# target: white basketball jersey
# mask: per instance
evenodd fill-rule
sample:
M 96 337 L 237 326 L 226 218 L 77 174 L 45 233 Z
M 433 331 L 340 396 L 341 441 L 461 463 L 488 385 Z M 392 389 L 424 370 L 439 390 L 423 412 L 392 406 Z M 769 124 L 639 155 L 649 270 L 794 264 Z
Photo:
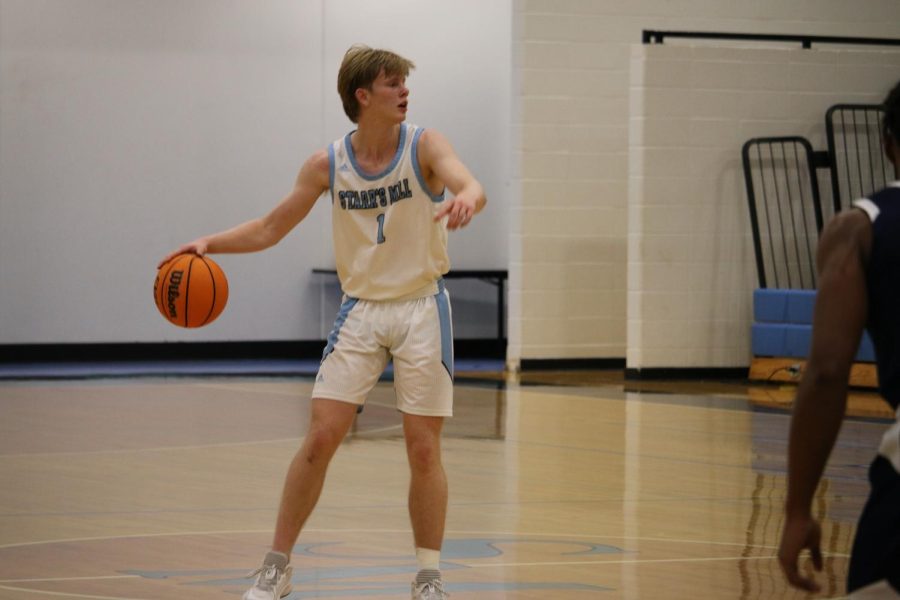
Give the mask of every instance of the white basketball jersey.
M 398 147 L 391 164 L 379 174 L 370 174 L 363 172 L 354 155 L 349 134 L 328 146 L 332 205 L 333 241 L 337 272 L 344 293 L 349 297 L 370 300 L 391 300 L 421 297 L 437 293 L 437 280 L 449 270 L 445 221 L 434 222 L 434 217 L 445 195 L 434 196 L 430 193 L 420 172 L 417 155 L 417 145 L 423 129 L 410 124 L 402 123 Z

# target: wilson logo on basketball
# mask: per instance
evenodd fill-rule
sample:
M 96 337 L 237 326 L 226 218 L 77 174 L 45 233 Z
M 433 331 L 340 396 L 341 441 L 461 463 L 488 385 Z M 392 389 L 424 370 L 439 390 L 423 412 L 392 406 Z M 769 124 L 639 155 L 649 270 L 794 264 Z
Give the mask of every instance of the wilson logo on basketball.
M 216 319 L 225 307 L 228 296 L 228 282 L 222 270 L 212 259 L 192 254 L 180 254 L 159 268 L 154 285 L 154 298 L 157 309 L 163 317 L 176 326 L 191 328 L 204 326 Z
M 174 271 L 169 278 L 169 284 L 167 290 L 167 303 L 170 317 L 175 318 L 177 317 L 177 310 L 175 302 L 179 296 L 179 288 L 183 275 L 183 271 Z

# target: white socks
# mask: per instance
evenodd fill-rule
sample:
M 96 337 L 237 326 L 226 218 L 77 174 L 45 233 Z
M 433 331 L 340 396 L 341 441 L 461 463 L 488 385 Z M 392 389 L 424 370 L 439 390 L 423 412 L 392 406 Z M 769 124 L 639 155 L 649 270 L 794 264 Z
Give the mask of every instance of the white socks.
M 418 573 L 416 579 L 417 584 L 426 583 L 440 578 L 440 551 L 423 548 L 416 548 L 416 556 L 418 568 Z

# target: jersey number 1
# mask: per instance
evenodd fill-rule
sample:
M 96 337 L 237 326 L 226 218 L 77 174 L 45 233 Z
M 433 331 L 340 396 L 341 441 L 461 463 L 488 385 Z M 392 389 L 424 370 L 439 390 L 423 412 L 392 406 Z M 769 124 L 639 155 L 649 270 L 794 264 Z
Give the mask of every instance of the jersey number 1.
M 384 230 L 384 226 L 385 214 L 383 213 L 377 216 L 378 225 L 377 242 L 379 244 L 385 243 Z

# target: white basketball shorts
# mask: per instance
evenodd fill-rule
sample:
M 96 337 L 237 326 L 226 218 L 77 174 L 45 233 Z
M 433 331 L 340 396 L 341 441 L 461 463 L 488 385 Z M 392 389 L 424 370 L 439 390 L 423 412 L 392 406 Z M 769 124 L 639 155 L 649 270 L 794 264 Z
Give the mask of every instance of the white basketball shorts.
M 328 339 L 313 390 L 313 398 L 331 399 L 362 405 L 392 357 L 394 367 L 394 383 L 399 411 L 415 415 L 452 417 L 453 398 L 452 394 L 453 352 L 450 302 L 443 281 L 439 280 L 437 294 L 412 300 L 390 301 L 370 301 L 345 297 Z

